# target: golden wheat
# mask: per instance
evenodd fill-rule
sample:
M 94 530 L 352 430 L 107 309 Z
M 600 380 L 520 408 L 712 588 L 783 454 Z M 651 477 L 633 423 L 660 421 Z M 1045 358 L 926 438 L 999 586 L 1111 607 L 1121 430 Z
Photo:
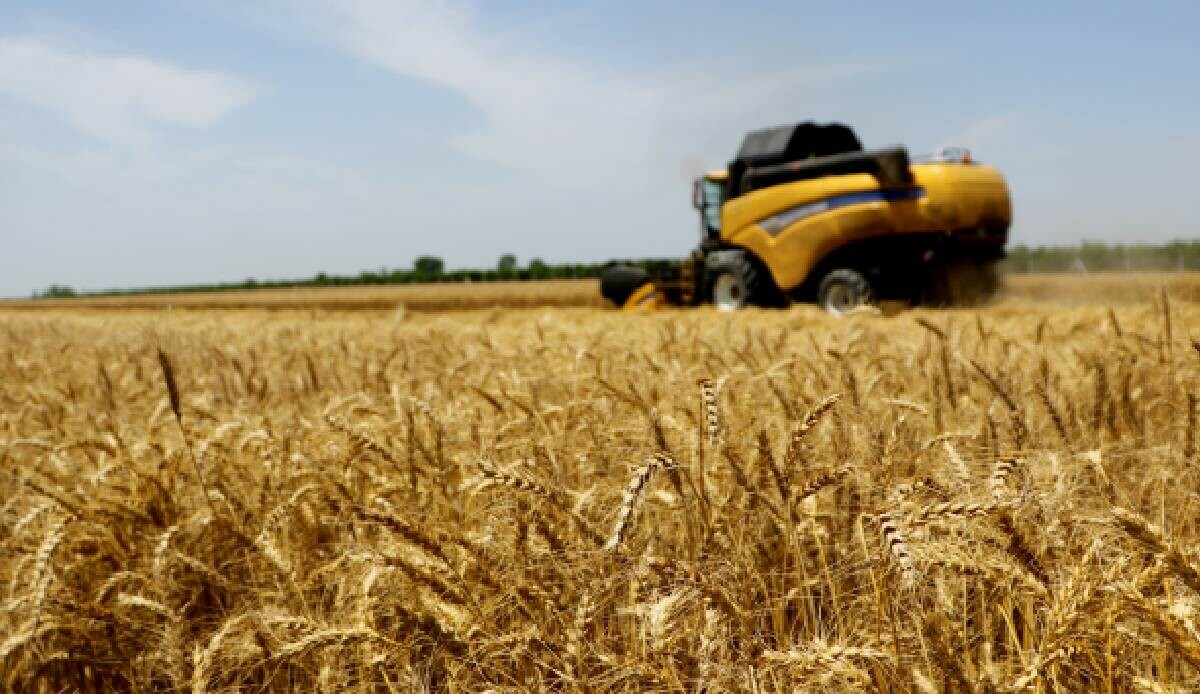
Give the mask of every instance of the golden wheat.
M 756 691 L 1192 691 L 1200 689 L 1200 524 L 1195 517 L 1199 306 L 1174 278 L 1166 296 L 1153 289 L 1145 300 L 1051 306 L 1018 296 L 976 311 L 922 311 L 832 319 L 808 307 L 727 315 L 704 309 L 635 316 L 586 308 L 413 313 L 21 311 L 0 314 L 0 688 L 13 691 Z M 1022 283 L 1116 297 L 1116 280 L 1056 278 Z

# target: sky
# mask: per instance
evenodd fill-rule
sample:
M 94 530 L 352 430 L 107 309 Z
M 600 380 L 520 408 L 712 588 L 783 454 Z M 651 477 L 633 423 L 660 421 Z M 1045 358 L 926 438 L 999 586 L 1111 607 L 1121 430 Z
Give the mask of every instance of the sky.
M 0 296 L 26 296 L 56 283 L 82 290 L 310 276 L 409 267 L 417 255 L 440 255 L 450 267 L 492 267 L 502 253 L 557 262 L 685 256 L 700 238 L 689 182 L 704 170 L 723 167 L 749 129 L 805 120 L 850 123 L 868 148 L 904 143 L 914 155 L 957 144 L 1006 174 L 1014 201 L 1013 243 L 1148 242 L 1200 238 L 1195 175 L 1200 154 L 1200 2 L 1066 2 L 935 3 L 633 1 L 305 0 L 0 0 Z

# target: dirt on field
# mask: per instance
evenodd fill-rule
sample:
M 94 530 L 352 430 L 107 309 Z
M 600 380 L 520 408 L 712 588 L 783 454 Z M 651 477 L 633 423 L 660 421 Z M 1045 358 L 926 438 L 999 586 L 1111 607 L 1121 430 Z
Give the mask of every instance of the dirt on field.
M 1013 278 L 1008 296 L 989 308 L 830 318 L 811 307 L 723 314 L 707 309 L 634 315 L 593 307 L 421 312 L 414 294 L 400 300 L 413 311 L 90 311 L 86 302 L 0 312 L 0 680 L 11 691 L 755 691 L 1195 691 L 1200 685 L 1200 547 L 1197 401 L 1200 385 L 1200 308 L 1193 279 L 1118 277 Z M 470 292 L 526 291 L 542 289 L 478 285 Z M 584 294 L 582 284 L 560 286 L 559 299 Z

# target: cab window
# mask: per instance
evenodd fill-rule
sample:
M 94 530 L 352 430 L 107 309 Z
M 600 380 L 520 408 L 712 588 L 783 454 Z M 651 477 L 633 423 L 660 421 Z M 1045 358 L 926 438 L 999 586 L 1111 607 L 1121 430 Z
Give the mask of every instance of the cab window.
M 700 207 L 704 225 L 711 236 L 720 236 L 720 212 L 725 196 L 725 188 L 724 183 L 705 179 L 700 182 L 700 190 L 701 194 Z

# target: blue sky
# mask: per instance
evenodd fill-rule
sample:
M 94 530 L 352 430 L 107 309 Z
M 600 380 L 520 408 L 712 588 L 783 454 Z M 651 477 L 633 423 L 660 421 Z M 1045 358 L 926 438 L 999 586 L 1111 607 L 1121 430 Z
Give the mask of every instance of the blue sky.
M 1014 241 L 1035 244 L 1096 240 L 1134 242 L 1200 237 L 1194 200 L 1200 145 L 1200 3 L 880 3 L 580 2 L 319 0 L 0 1 L 0 296 L 22 296 L 55 282 L 86 289 L 288 277 L 410 266 L 417 254 L 440 254 L 451 267 L 490 266 L 505 252 L 552 261 L 684 256 L 698 239 L 688 182 L 699 172 L 724 165 L 748 129 L 806 119 L 849 122 L 868 147 L 904 143 L 916 154 L 947 144 L 963 145 L 1007 174 L 1014 198 Z

